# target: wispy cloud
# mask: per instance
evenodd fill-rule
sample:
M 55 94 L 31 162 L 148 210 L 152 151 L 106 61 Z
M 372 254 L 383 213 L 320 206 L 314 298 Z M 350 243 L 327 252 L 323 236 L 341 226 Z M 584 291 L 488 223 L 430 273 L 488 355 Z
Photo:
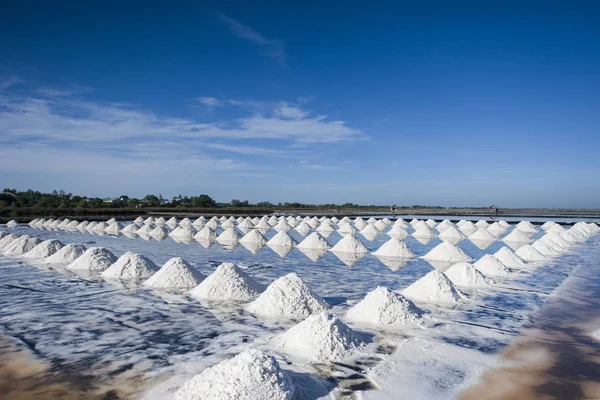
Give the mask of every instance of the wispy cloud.
M 12 86 L 23 82 L 24 81 L 19 78 L 15 77 L 7 77 L 9 78 L 0 79 L 0 90 L 8 89 L 8 88 Z
M 227 26 L 235 35 L 248 41 L 256 45 L 260 46 L 262 54 L 275 60 L 283 66 L 287 67 L 286 60 L 286 52 L 284 43 L 280 40 L 274 39 L 268 39 L 250 27 L 241 23 L 225 14 L 218 12 L 216 14 Z
M 214 143 L 204 143 L 202 147 L 228 152 L 248 155 L 271 156 L 280 156 L 287 155 L 286 152 L 281 150 L 262 147 L 252 146 L 237 145 L 233 145 Z
M 214 97 L 199 97 L 195 99 L 194 98 L 195 103 L 199 104 L 203 106 L 211 108 L 222 107 L 225 105 L 224 102 Z

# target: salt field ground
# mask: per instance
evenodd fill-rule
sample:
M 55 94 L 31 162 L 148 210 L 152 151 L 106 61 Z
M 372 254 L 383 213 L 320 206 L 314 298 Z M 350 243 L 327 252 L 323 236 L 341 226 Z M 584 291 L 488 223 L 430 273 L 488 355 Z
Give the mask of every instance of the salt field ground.
M 284 228 L 281 220 L 262 230 L 266 242 L 276 235 L 278 226 L 298 243 L 318 231 L 331 250 L 318 251 L 297 246 L 288 249 L 266 246 L 258 233 L 247 237 L 254 240 L 225 240 L 255 232 L 254 224 L 230 220 L 215 220 L 215 240 L 181 239 L 190 233 L 190 223 L 163 225 L 162 233 L 151 224 L 154 236 L 120 233 L 130 225 L 132 231 L 144 226 L 141 220 L 135 227 L 129 220 L 102 227 L 102 231 L 78 229 L 72 221 L 59 228 L 9 224 L 0 231 L 37 238 L 40 242 L 55 239 L 62 243 L 31 242 L 32 254 L 11 254 L 10 243 L 0 243 L 0 333 L 17 347 L 47 365 L 47 374 L 61 375 L 89 397 L 164 399 L 169 398 L 228 398 L 221 382 L 210 388 L 213 397 L 193 397 L 206 388 L 212 367 L 241 353 L 222 370 L 234 369 L 244 362 L 273 368 L 279 398 L 450 399 L 479 383 L 486 372 L 504 365 L 500 355 L 525 330 L 535 327 L 537 313 L 576 269 L 597 272 L 600 238 L 597 225 L 584 223 L 556 228 L 554 223 L 493 224 L 492 219 L 470 230 L 451 222 L 406 220 L 405 233 L 382 215 L 366 230 L 368 222 L 351 221 L 356 233 L 337 233 L 343 223 L 326 223 L 312 219 L 292 222 L 309 228 Z M 189 295 L 189 289 L 164 290 L 148 288 L 141 279 L 115 280 L 97 271 L 81 271 L 34 256 L 49 249 L 50 254 L 67 243 L 106 248 L 118 258 L 130 251 L 147 257 L 150 274 L 174 257 L 180 257 L 194 268 L 196 284 L 215 272 L 233 273 L 221 264 L 234 263 L 244 275 L 258 282 L 252 298 L 242 301 L 216 301 Z M 422 281 L 404 293 L 410 301 L 397 309 L 417 318 L 410 323 L 396 319 L 396 325 L 375 305 L 364 305 L 362 312 L 348 311 L 381 285 L 392 291 L 380 294 L 394 305 L 407 300 L 399 294 L 425 276 L 436 281 Z M 449 271 L 463 260 L 486 275 L 482 286 L 453 285 L 443 274 L 435 275 L 432 271 L 446 272 L 455 284 L 467 275 Z M 284 297 L 282 310 L 269 310 L 269 299 L 254 309 L 248 305 L 266 286 L 287 275 L 276 288 L 263 292 Z M 394 250 L 414 253 L 413 258 L 374 255 L 391 237 L 386 233 L 396 232 L 406 246 Z M 508 266 L 491 256 L 506 247 L 526 258 L 541 255 L 543 260 Z M 303 350 L 301 327 L 319 339 L 329 327 L 331 335 Z M 244 398 L 274 394 L 256 382 L 250 389 L 238 382 L 240 388 L 256 390 L 237 397 Z M 188 227 L 177 240 L 168 235 L 180 227 Z M 512 234 L 528 238 L 521 242 L 502 241 Z M 139 274 L 141 262 L 126 257 L 126 266 L 135 264 Z M 286 303 L 286 296 L 305 296 Z M 189 382 L 202 371 L 196 386 Z M 256 348 L 267 355 L 247 351 Z M 297 312 L 290 318 L 280 314 Z

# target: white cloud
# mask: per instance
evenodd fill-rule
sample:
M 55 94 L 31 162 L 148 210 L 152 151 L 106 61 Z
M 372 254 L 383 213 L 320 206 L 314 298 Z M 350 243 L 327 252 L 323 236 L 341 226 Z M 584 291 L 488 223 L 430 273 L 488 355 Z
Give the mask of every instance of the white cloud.
M 223 107 L 224 103 L 220 100 L 214 97 L 200 97 L 196 99 L 197 102 L 207 107 Z

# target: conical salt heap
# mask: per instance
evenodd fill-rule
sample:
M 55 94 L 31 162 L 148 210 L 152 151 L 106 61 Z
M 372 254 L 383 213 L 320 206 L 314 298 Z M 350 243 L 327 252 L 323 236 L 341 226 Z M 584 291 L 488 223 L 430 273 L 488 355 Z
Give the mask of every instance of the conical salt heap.
M 409 225 L 406 221 L 401 218 L 398 218 L 394 223 L 393 225 L 395 226 L 399 226 L 405 229 L 405 230 L 408 229 Z
M 112 235 L 118 235 L 121 231 L 123 228 L 123 226 L 118 222 L 113 222 L 104 230 L 107 234 Z
M 399 224 L 394 224 L 392 227 L 386 234 L 392 238 L 403 239 L 407 236 L 408 236 L 408 233 L 404 227 L 403 227 Z
M 353 236 L 345 236 L 339 241 L 331 248 L 331 252 L 336 253 L 366 254 L 370 252 L 368 249 L 360 240 Z
M 353 235 L 357 233 L 357 229 L 354 228 L 351 224 L 346 222 L 340 225 L 337 231 L 340 235 L 344 236 Z M 366 227 L 366 222 L 365 225 Z
M 68 244 L 62 248 L 52 255 L 45 259 L 45 263 L 56 264 L 62 264 L 67 265 L 73 262 L 82 255 L 84 254 L 87 249 L 84 245 L 78 244 Z
M 433 270 L 406 288 L 402 293 L 406 297 L 416 302 L 433 303 L 443 305 L 455 305 L 461 301 L 464 296 L 441 271 Z
M 459 242 L 465 238 L 464 234 L 463 234 L 457 229 L 454 226 L 450 225 L 446 227 L 445 227 L 438 236 L 442 240 L 451 242 L 451 243 L 455 244 Z M 439 226 L 438 229 L 439 231 Z
M 205 225 L 205 218 L 202 216 L 201 216 L 197 218 L 192 224 L 197 230 L 202 229 Z
M 416 325 L 422 325 L 424 321 L 424 312 L 411 301 L 402 295 L 391 291 L 384 287 L 379 286 L 374 290 L 368 293 L 365 298 L 348 310 L 345 319 L 350 322 L 360 324 L 390 328 L 401 328 L 405 326 Z
M 536 249 L 541 254 L 549 258 L 551 258 L 559 256 L 561 252 L 552 248 L 552 247 L 548 245 L 548 243 L 540 240 L 536 240 L 532 245 L 532 247 Z
M 540 262 L 547 261 L 548 258 L 539 253 L 535 248 L 528 244 L 519 248 L 515 253 L 518 256 L 527 262 Z
M 144 286 L 155 289 L 170 290 L 188 290 L 193 288 L 203 281 L 206 277 L 189 264 L 187 261 L 179 257 L 174 257 L 169 260 L 153 275 L 143 283 Z
M 243 302 L 252 300 L 264 291 L 264 286 L 245 273 L 232 263 L 223 263 L 210 275 L 205 279 L 196 287 L 188 293 L 193 297 L 201 300 L 216 301 L 222 302 L 227 301 Z
M 212 219 L 207 222 L 206 221 L 205 227 L 209 227 L 210 229 L 215 230 L 219 227 L 219 223 L 214 219 Z
M 58 240 L 50 239 L 42 242 L 35 247 L 31 250 L 24 254 L 23 253 L 23 258 L 30 259 L 42 259 L 50 256 L 54 254 L 64 246 L 64 244 Z
M 536 227 L 530 222 L 528 221 L 521 221 L 516 225 L 515 229 L 517 229 L 522 231 L 526 233 L 536 233 L 537 231 Z
M 224 231 L 218 236 L 217 235 L 216 241 L 220 243 L 225 245 L 230 244 L 237 244 L 241 238 L 241 237 L 237 231 L 233 228 L 229 228 Z
M 444 219 L 436 228 L 440 233 L 450 227 L 454 227 L 454 226 L 448 219 Z
M 268 247 L 276 246 L 289 247 L 293 247 L 297 245 L 297 242 L 286 232 L 279 232 L 273 236 L 267 243 Z
M 170 233 L 167 227 L 166 229 L 166 224 L 162 226 L 158 226 L 151 231 L 150 232 L 150 236 L 158 240 L 162 240 L 169 236 L 171 234 Z M 191 240 L 186 235 L 186 240 Z
M 518 229 L 514 229 L 513 231 L 502 239 L 502 241 L 506 242 L 525 243 L 530 243 L 531 241 L 530 237 L 525 233 L 522 231 Z
M 473 222 L 469 221 L 465 221 L 459 228 L 459 230 L 468 236 L 479 229 Z
M 133 234 L 138 232 L 139 228 L 136 224 L 132 223 L 123 228 L 121 231 L 121 233 L 126 234 Z
M 298 225 L 296 226 L 295 230 L 303 236 L 304 236 L 313 229 L 304 221 L 303 221 Z M 277 231 L 280 232 L 288 232 L 285 230 L 280 230 L 282 231 Z M 276 228 L 275 228 L 276 230 L 278 229 Z
M 170 237 L 184 241 L 188 241 L 190 242 L 194 240 L 194 236 L 195 236 L 197 232 L 196 231 L 191 225 L 188 226 L 178 226 L 171 232 L 169 234 Z M 149 233 L 152 234 L 152 232 Z
M 159 270 L 159 267 L 153 262 L 144 256 L 128 251 L 123 255 L 100 275 L 105 279 L 134 280 L 147 279 Z
M 193 225 L 191 220 L 190 219 L 186 217 L 179 222 L 179 226 L 184 227 L 191 227 Z
M 476 232 L 472 233 L 468 238 L 472 241 L 474 240 L 487 241 L 495 241 L 496 237 L 491 234 L 486 228 L 479 228 Z
M 12 243 L 22 237 L 21 235 L 15 234 L 8 234 L 0 240 L 0 252 L 3 252 L 5 248 L 6 248 Z M 28 237 L 30 236 L 24 235 Z
M 195 240 L 200 241 L 204 241 L 213 242 L 215 241 L 217 236 L 214 230 L 207 226 L 206 226 L 200 230 L 194 237 Z
M 328 222 L 323 222 L 316 230 L 317 232 L 324 233 L 331 233 L 335 231 L 335 228 Z
M 369 223 L 359 232 L 365 236 L 372 235 L 376 236 L 380 234 L 381 232 L 381 230 L 377 228 L 374 224 L 370 223 Z
M 354 331 L 342 322 L 333 314 L 328 311 L 310 316 L 303 321 L 273 339 L 272 344 L 280 352 L 313 362 L 328 362 L 342 360 L 346 355 L 364 345 L 361 335 Z
M 71 219 L 67 218 L 65 218 L 57 227 L 60 229 L 65 229 L 67 226 L 71 221 Z M 115 222 L 117 221 L 115 219 L 115 221 L 111 221 L 110 223 Z M 107 224 L 108 226 L 108 223 Z
M 42 242 L 40 239 L 31 237 L 22 237 L 12 242 L 7 246 L 3 250 L 5 255 L 10 256 L 20 256 L 30 251 Z
M 490 224 L 486 221 L 484 220 L 480 220 L 476 222 L 475 225 L 478 228 L 488 228 Z
M 113 223 L 117 222 L 116 218 L 113 217 L 106 221 L 107 224 L 109 225 Z
M 166 225 L 166 221 L 164 217 L 159 217 L 154 221 L 154 225 L 158 226 L 162 226 Z
M 544 236 L 540 238 L 540 240 L 545 241 L 549 244 L 560 247 L 561 249 L 565 250 L 570 248 L 571 244 L 562 238 L 558 233 L 554 232 L 547 232 Z
M 422 238 L 432 238 L 436 236 L 432 229 L 425 224 L 425 225 L 421 225 L 416 228 L 415 232 L 411 233 L 413 237 Z
M 281 318 L 302 320 L 313 314 L 323 312 L 331 307 L 319 296 L 312 291 L 301 279 L 296 273 L 291 273 L 279 278 L 269 285 L 261 295 L 251 303 L 246 306 L 246 311 L 262 317 L 273 318 Z
M 318 232 L 313 232 L 308 236 L 296 246 L 300 249 L 322 249 L 326 250 L 332 248 L 329 244 Z
M 288 374 L 281 369 L 275 358 L 255 349 L 249 349 L 232 358 L 220 362 L 212 367 L 206 369 L 186 383 L 175 393 L 175 400 L 255 400 L 292 400 L 298 398 L 295 394 L 296 390 Z
M 136 218 L 133 222 L 137 224 L 142 224 L 144 223 L 144 219 L 140 216 Z
M 487 231 L 497 238 L 499 237 L 506 232 L 507 228 L 503 226 L 503 225 L 496 221 L 497 222 L 492 223 L 487 229 Z
M 480 271 L 487 276 L 494 277 L 506 277 L 511 275 L 512 273 L 503 263 L 491 254 L 486 254 L 474 263 L 474 267 Z
M 469 262 L 474 260 L 463 252 L 464 251 L 456 246 L 448 242 L 442 242 L 435 247 L 422 257 L 421 258 L 428 260 L 441 261 L 454 263 L 461 262 Z
M 96 233 L 104 233 L 106 229 L 107 227 L 108 229 L 108 224 L 107 224 L 104 222 L 99 222 L 93 227 L 92 231 Z M 87 229 L 90 230 L 89 228 Z M 89 227 L 89 225 L 87 226 Z
M 376 229 L 380 232 L 386 229 L 387 228 L 387 224 L 382 220 L 378 220 L 373 224 Z
M 248 244 L 252 243 L 255 244 L 259 244 L 263 247 L 267 242 L 266 238 L 258 231 L 256 230 L 252 230 L 249 232 L 238 241 L 242 244 Z
M 373 254 L 378 257 L 393 258 L 399 258 L 406 259 L 413 258 L 416 254 L 401 240 L 396 238 L 392 238 L 386 242 L 376 251 Z
M 452 283 L 457 286 L 470 288 L 479 287 L 484 287 L 488 286 L 493 282 L 489 279 L 479 270 L 469 263 L 461 262 L 451 266 L 445 273 L 445 274 Z
M 508 267 L 517 269 L 526 267 L 527 265 L 525 261 L 520 257 L 515 254 L 507 247 L 503 247 L 494 254 L 494 258 L 495 257 Z
M 284 220 L 286 219 L 283 219 L 276 224 L 273 229 L 274 229 L 278 232 L 283 232 L 281 231 L 287 232 L 291 230 L 293 228 Z
M 117 260 L 116 256 L 105 248 L 99 247 L 90 247 L 83 254 L 65 268 L 75 271 L 80 271 L 92 273 L 99 273 L 104 271 L 110 267 Z
M 178 225 L 178 222 L 176 218 L 175 217 L 171 217 L 170 219 L 166 221 L 166 225 L 167 225 L 173 229 Z
M 359 230 L 361 230 L 368 225 L 362 218 L 359 217 L 355 219 L 353 223 L 355 227 Z
M 435 228 L 437 224 L 437 222 L 436 221 L 432 219 L 428 219 L 426 222 L 427 225 L 431 228 Z

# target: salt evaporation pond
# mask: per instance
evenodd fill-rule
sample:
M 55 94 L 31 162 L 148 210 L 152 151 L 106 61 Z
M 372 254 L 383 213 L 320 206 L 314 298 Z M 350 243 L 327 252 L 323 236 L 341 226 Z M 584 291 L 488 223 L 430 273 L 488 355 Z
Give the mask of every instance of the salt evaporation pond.
M 274 356 L 296 386 L 304 388 L 294 395 L 301 399 L 337 397 L 353 398 L 357 392 L 366 399 L 410 399 L 455 398 L 465 388 L 475 383 L 485 369 L 496 366 L 498 353 L 509 344 L 551 294 L 576 267 L 597 268 L 599 234 L 537 267 L 521 269 L 519 274 L 503 279 L 495 277 L 496 285 L 476 289 L 460 288 L 470 298 L 455 308 L 417 302 L 433 322 L 426 327 L 411 327 L 392 331 L 348 323 L 351 328 L 364 334 L 367 345 L 341 362 L 306 363 L 274 350 L 268 343 L 297 323 L 258 318 L 244 310 L 244 305 L 209 304 L 180 293 L 154 291 L 141 285 L 120 285 L 76 274 L 57 265 L 48 265 L 25 259 L 0 256 L 0 332 L 31 352 L 32 356 L 50 362 L 53 373 L 68 375 L 80 389 L 92 392 L 113 390 L 121 398 L 163 399 L 172 397 L 180 387 L 207 368 L 251 348 L 256 348 Z M 347 263 L 329 251 L 315 262 L 295 247 L 283 257 L 266 246 L 253 254 L 243 246 L 201 245 L 197 242 L 181 243 L 167 236 L 164 240 L 136 237 L 100 235 L 96 232 L 35 229 L 22 224 L 6 231 L 28 235 L 43 240 L 56 239 L 65 244 L 79 243 L 88 247 L 104 247 L 119 257 L 129 251 L 144 255 L 159 267 L 173 257 L 181 257 L 207 277 L 223 262 L 234 263 L 250 276 L 266 286 L 286 274 L 295 273 L 318 295 L 332 307 L 330 311 L 344 320 L 345 312 L 380 285 L 399 292 L 438 267 L 442 272 L 448 268 L 420 258 L 442 242 L 437 236 L 425 244 L 409 235 L 402 240 L 417 255 L 395 266 L 370 254 Z M 507 244 L 498 239 L 483 250 L 466 239 L 456 245 L 475 261 L 487 254 L 494 254 Z M 357 237 L 372 253 L 391 238 L 383 233 L 370 240 L 357 233 Z M 325 238 L 332 247 L 343 238 L 337 231 Z M 306 237 L 291 228 L 288 233 L 298 244 Z M 537 240 L 547 232 L 539 228 L 530 238 Z M 272 228 L 264 235 L 268 241 L 278 232 Z

